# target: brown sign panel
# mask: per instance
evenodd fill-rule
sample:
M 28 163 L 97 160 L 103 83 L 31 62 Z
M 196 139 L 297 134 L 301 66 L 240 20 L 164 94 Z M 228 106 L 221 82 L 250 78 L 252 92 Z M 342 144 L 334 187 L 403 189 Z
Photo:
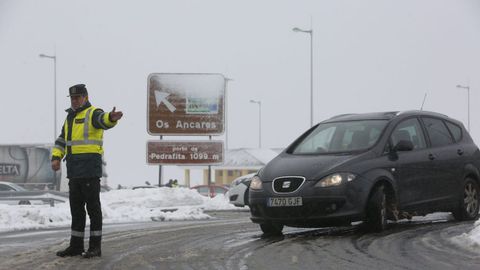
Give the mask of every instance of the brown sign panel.
M 223 141 L 147 141 L 147 163 L 154 165 L 162 164 L 169 165 L 205 165 L 222 164 L 224 159 L 223 148 Z
M 152 135 L 219 135 L 223 133 L 224 129 L 224 104 L 225 82 L 224 76 L 220 74 L 184 74 L 162 73 L 154 73 L 149 75 L 148 79 L 147 124 L 148 133 Z

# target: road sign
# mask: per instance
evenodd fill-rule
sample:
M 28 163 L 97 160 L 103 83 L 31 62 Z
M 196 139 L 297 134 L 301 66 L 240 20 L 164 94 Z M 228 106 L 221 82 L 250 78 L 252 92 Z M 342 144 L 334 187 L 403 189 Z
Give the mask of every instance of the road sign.
M 224 131 L 224 105 L 225 79 L 223 75 L 219 74 L 184 74 L 162 73 L 154 73 L 149 75 L 148 79 L 147 96 L 147 105 L 148 109 L 147 124 L 148 133 L 152 135 L 221 135 Z
M 168 165 L 205 165 L 222 164 L 224 158 L 223 145 L 223 141 L 147 141 L 147 163 L 153 165 L 163 164 Z

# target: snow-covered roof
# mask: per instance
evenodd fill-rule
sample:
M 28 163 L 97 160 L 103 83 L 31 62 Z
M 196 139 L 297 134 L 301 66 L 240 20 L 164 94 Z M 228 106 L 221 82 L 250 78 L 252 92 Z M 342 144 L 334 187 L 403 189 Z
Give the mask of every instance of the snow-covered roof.
M 212 168 L 216 170 L 221 169 L 248 169 L 257 170 L 261 168 L 283 151 L 283 148 L 275 148 L 271 149 L 267 148 L 240 148 L 236 149 L 231 149 L 225 150 L 224 159 L 224 163 L 219 165 L 212 165 Z M 207 166 L 203 166 L 178 166 L 184 169 L 204 169 L 209 167 Z
M 271 149 L 263 148 L 241 148 L 237 149 L 230 149 L 226 151 L 223 164 L 215 167 L 216 169 L 223 168 L 260 168 L 266 165 L 267 163 L 278 155 L 278 152 Z

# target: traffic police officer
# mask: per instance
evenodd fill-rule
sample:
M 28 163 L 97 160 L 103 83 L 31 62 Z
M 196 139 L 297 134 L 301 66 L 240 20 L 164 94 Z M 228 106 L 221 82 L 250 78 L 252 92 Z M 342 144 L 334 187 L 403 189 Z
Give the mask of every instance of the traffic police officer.
M 84 84 L 78 84 L 69 88 L 69 95 L 72 107 L 66 110 L 68 114 L 60 135 L 55 142 L 51 158 L 52 169 L 56 171 L 60 169 L 60 161 L 65 157 L 69 182 L 69 199 L 72 218 L 70 243 L 69 247 L 56 253 L 60 257 L 81 255 L 86 258 L 101 256 L 102 220 L 100 197 L 100 177 L 102 177 L 103 131 L 114 127 L 123 115 L 121 111 L 115 111 L 115 106 L 110 113 L 105 113 L 102 109 L 96 108 L 89 103 L 87 89 Z M 84 238 L 86 217 L 85 204 L 90 220 L 90 228 L 89 249 L 84 253 Z

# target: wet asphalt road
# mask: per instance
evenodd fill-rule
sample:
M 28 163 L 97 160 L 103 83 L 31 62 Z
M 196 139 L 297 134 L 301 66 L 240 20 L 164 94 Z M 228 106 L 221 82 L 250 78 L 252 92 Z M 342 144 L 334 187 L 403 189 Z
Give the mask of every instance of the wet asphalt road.
M 458 222 L 438 220 L 392 224 L 387 231 L 379 234 L 365 233 L 358 227 L 307 229 L 285 228 L 283 236 L 271 237 L 264 237 L 258 227 L 250 222 L 248 212 L 213 212 L 211 220 L 176 222 L 156 222 L 132 224 L 108 225 L 104 227 L 103 257 L 93 259 L 83 259 L 79 257 L 61 258 L 55 256 L 55 251 L 68 245 L 69 228 L 62 229 L 9 233 L 0 233 L 0 269 L 476 269 L 480 269 L 480 247 L 467 248 L 455 243 L 454 237 L 473 229 L 473 222 Z

